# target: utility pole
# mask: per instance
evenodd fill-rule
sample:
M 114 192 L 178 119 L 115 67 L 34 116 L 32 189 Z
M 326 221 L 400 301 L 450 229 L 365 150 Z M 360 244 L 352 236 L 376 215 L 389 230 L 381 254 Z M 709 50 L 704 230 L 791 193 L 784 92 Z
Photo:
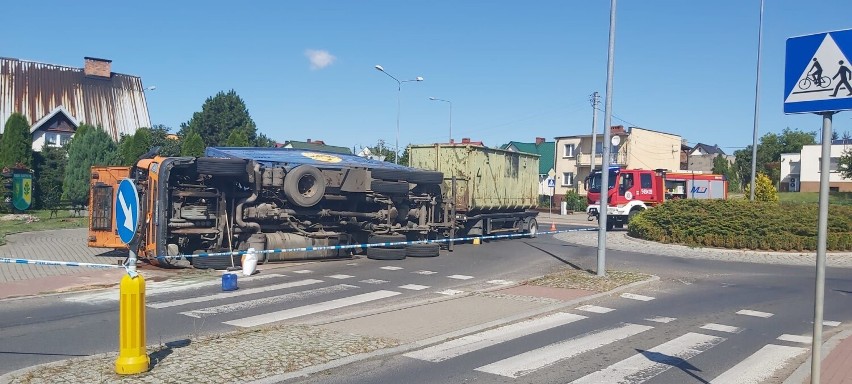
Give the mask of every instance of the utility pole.
M 605 268 L 607 224 L 608 208 L 610 152 L 612 105 L 614 62 L 615 28 L 616 18 L 616 4 L 617 0 L 611 0 L 609 40 L 607 67 L 607 75 L 605 101 L 605 111 L 603 152 L 599 210 L 598 216 L 599 226 L 598 234 L 597 267 L 597 277 L 606 277 L 606 272 Z
M 595 168 L 596 144 L 596 136 L 597 116 L 597 112 L 599 101 L 599 94 L 596 90 L 591 96 L 590 100 L 593 112 L 592 128 L 591 155 L 590 165 L 590 169 L 589 176 L 593 173 Z

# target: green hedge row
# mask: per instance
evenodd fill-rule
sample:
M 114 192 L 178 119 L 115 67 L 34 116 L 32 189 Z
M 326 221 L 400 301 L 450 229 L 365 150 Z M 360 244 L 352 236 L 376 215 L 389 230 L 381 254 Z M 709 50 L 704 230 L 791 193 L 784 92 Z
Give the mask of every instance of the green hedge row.
M 817 246 L 818 205 L 805 203 L 785 203 L 753 202 L 746 200 L 673 200 L 645 211 L 630 221 L 627 234 L 634 237 L 666 243 L 675 243 L 694 246 L 762 250 L 791 251 L 815 251 Z M 852 251 L 852 206 L 830 205 L 829 210 L 827 247 L 830 251 Z

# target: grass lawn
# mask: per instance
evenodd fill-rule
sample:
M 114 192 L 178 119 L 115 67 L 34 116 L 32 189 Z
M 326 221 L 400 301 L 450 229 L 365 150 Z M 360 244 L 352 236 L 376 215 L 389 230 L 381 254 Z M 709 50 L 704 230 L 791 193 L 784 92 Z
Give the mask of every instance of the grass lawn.
M 3 219 L 9 215 L 0 214 L 0 245 L 5 244 L 5 237 L 9 234 L 45 230 L 75 228 L 86 227 L 88 224 L 88 217 L 72 217 L 68 211 L 62 211 L 58 212 L 56 217 L 50 218 L 50 210 L 38 210 L 36 211 L 27 211 L 26 214 L 33 216 L 39 220 L 29 222 L 25 219 L 7 220 Z
M 819 192 L 778 192 L 780 202 L 809 203 L 818 203 L 819 199 Z M 830 192 L 829 197 L 829 204 L 846 205 L 852 205 L 852 192 Z

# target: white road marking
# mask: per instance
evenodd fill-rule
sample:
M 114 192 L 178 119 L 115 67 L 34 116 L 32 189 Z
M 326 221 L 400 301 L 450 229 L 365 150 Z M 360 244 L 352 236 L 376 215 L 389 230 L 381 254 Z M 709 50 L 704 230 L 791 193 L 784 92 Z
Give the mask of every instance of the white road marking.
M 150 282 L 146 281 L 146 297 L 148 298 L 177 292 L 181 292 L 215 286 L 221 286 L 221 279 L 200 281 L 194 280 L 169 280 L 160 282 L 154 281 Z M 100 302 L 115 301 L 119 300 L 119 294 L 114 290 L 106 290 L 96 292 L 76 294 L 62 299 L 68 302 L 80 302 L 90 304 L 96 304 Z M 240 281 L 255 281 L 286 277 L 285 275 L 277 274 L 260 274 L 252 276 L 240 276 Z
M 332 286 L 274 296 L 211 307 L 179 313 L 190 317 L 201 318 L 223 313 L 229 313 L 280 303 L 302 300 L 327 294 L 345 291 L 350 289 L 359 288 L 356 286 L 342 284 Z
M 756 384 L 761 383 L 766 379 L 771 377 L 778 369 L 783 368 L 786 363 L 809 350 L 807 348 L 784 346 L 770 344 L 765 346 L 753 354 L 711 381 L 711 384 Z
M 515 284 L 515 282 L 506 280 L 489 280 L 491 281 L 487 281 L 487 283 L 497 285 L 510 285 Z
M 797 343 L 810 344 L 812 343 L 812 336 L 798 335 L 783 334 L 777 338 L 777 340 L 793 342 Z
M 422 290 L 430 288 L 429 286 L 420 285 L 414 284 L 410 284 L 406 285 L 400 286 L 398 287 L 402 289 L 415 290 Z
M 460 275 L 450 275 L 452 276 L 447 276 L 448 278 L 462 280 L 466 280 L 474 278 L 472 277 L 474 276 Z
M 485 372 L 508 377 L 516 378 L 553 364 L 561 360 L 567 359 L 629 337 L 654 328 L 655 327 L 628 323 L 615 328 L 586 334 L 582 336 L 546 346 L 490 364 L 477 368 L 477 371 Z
M 425 270 L 422 270 L 413 272 L 412 273 L 423 275 L 429 275 L 436 274 L 437 272 Z
M 598 306 L 592 305 L 584 305 L 577 308 L 575 309 L 588 312 L 603 314 L 613 311 L 615 309 Z
M 360 264 L 356 263 L 349 263 L 345 265 L 349 266 L 357 266 Z
M 382 290 L 358 295 L 329 301 L 321 303 L 303 306 L 285 310 L 223 322 L 227 324 L 239 327 L 250 327 L 308 315 L 349 306 L 382 299 L 387 298 L 401 294 L 400 292 Z
M 373 285 L 388 283 L 389 281 L 377 279 L 369 279 L 360 281 L 362 283 L 371 284 L 375 284 Z
M 709 323 L 699 328 L 703 329 L 723 332 L 732 333 L 736 334 L 741 332 L 744 328 L 737 327 L 718 324 L 713 323 Z
M 653 297 L 636 294 L 628 293 L 624 293 L 620 295 L 620 297 L 628 299 L 636 300 L 641 301 L 650 301 L 656 299 Z
M 301 274 L 306 274 L 313 273 L 313 271 L 309 270 L 299 270 L 295 271 L 292 271 L 292 273 Z
M 324 282 L 322 280 L 310 279 L 261 287 L 245 289 L 240 289 L 236 291 L 224 292 L 211 295 L 160 302 L 154 302 L 147 304 L 148 307 L 155 308 L 165 308 L 183 305 L 192 303 L 196 303 L 236 297 L 272 291 L 315 284 Z
M 434 346 L 404 354 L 407 357 L 434 362 L 439 362 L 481 349 L 524 336 L 581 320 L 587 317 L 569 313 L 559 312 L 547 316 L 515 323 L 448 341 Z
M 828 326 L 835 327 L 840 325 L 842 323 L 838 321 L 825 321 L 824 320 L 823 325 Z
M 676 318 L 668 317 L 661 317 L 657 316 L 659 317 L 649 318 L 644 319 L 647 321 L 662 323 L 666 324 L 671 322 L 677 320 Z
M 735 313 L 737 314 L 751 316 L 756 317 L 767 318 L 773 316 L 773 314 L 771 313 L 757 311 L 749 310 L 741 310 Z
M 465 293 L 464 291 L 458 290 L 448 289 L 446 290 L 440 291 L 436 292 L 436 293 L 444 295 L 452 296 Z
M 386 267 L 382 267 L 379 269 L 388 270 L 392 270 L 392 271 L 404 269 L 402 267 L 388 266 L 384 266 Z
M 589 383 L 637 383 L 644 382 L 662 373 L 711 348 L 725 340 L 725 338 L 712 336 L 696 333 L 688 333 L 677 338 L 616 363 L 604 369 L 585 376 L 573 382 L 578 384 Z
M 342 274 L 338 274 L 334 275 L 326 276 L 329 278 L 337 279 L 340 280 L 344 279 L 353 278 L 354 276 Z

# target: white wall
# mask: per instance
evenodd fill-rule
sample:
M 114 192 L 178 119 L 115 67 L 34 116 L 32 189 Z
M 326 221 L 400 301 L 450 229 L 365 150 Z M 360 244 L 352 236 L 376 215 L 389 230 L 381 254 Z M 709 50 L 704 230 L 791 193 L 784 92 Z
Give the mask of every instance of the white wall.
M 801 168 L 800 177 L 802 182 L 820 182 L 820 164 L 819 160 L 822 152 L 821 145 L 807 145 L 802 148 L 801 155 Z M 831 145 L 831 159 L 835 158 L 839 159 L 845 150 L 852 148 L 852 145 Z M 838 172 L 832 171 L 829 178 L 829 182 L 852 182 L 852 180 L 842 178 Z M 783 176 L 783 161 L 782 163 L 782 178 Z

